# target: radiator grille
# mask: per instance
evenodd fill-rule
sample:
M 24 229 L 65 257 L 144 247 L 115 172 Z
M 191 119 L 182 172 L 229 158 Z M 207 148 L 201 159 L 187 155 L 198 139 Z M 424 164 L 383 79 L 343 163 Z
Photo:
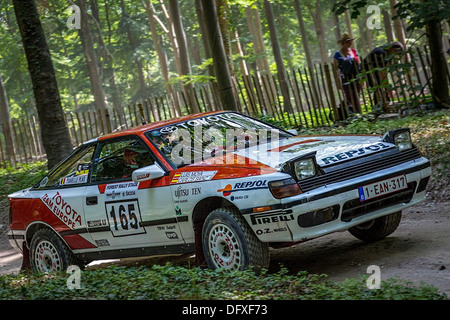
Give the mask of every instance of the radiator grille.
M 368 174 L 384 169 L 392 167 L 421 157 L 419 151 L 415 148 L 401 152 L 396 149 L 390 150 L 361 158 L 354 159 L 341 164 L 324 168 L 325 174 L 321 175 L 299 182 L 300 187 L 303 192 L 306 192 L 325 185 L 343 181 Z

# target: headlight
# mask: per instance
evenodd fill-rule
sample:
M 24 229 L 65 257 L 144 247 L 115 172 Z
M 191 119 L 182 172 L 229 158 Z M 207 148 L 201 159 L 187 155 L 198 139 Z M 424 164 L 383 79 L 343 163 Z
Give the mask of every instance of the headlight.
M 296 176 L 298 180 L 302 180 L 316 175 L 316 169 L 315 164 L 312 158 L 305 158 L 294 162 L 294 171 Z
M 401 129 L 391 130 L 385 134 L 382 140 L 383 141 L 390 143 L 395 144 L 396 148 L 400 151 L 411 149 L 413 146 L 410 134 L 410 130 L 407 128 L 403 128 Z
M 411 140 L 410 133 L 409 131 L 403 131 L 396 133 L 394 136 L 394 142 L 399 151 L 407 150 L 412 148 L 412 144 Z

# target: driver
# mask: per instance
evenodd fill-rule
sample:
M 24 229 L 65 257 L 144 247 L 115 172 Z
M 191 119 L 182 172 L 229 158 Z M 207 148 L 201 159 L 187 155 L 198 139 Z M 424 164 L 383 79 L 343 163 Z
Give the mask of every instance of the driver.
M 150 133 L 152 141 L 164 154 L 169 155 L 171 154 L 173 146 L 177 144 L 175 140 L 175 136 L 173 133 L 175 132 L 177 128 L 171 127 L 166 127 L 159 130 L 155 130 Z

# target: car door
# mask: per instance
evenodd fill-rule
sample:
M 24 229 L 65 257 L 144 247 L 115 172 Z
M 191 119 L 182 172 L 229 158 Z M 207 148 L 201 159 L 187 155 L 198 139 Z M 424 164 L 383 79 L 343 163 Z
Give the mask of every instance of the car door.
M 176 213 L 173 206 L 168 178 L 164 177 L 153 180 L 143 188 L 131 180 L 131 175 L 133 171 L 139 168 L 155 164 L 155 157 L 139 136 L 126 136 L 99 142 L 94 157 L 91 183 L 86 189 L 84 200 L 84 212 L 88 230 L 93 240 L 100 249 L 104 251 L 121 249 L 120 257 L 125 255 L 128 248 L 131 255 L 135 255 L 136 247 L 140 250 L 138 255 L 143 255 L 144 252 L 152 254 L 165 246 L 171 245 L 175 246 L 184 244 L 176 218 Z

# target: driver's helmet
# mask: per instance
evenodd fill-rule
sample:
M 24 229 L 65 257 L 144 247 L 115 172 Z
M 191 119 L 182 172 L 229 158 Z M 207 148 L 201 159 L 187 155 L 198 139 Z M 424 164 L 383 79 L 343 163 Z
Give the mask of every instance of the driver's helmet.
M 167 136 L 160 132 L 160 130 L 154 130 L 156 131 L 152 131 L 150 134 L 153 141 L 159 144 L 164 143 L 168 143 L 168 139 Z
M 168 144 L 170 141 L 169 137 L 178 129 L 177 127 L 169 126 L 165 127 L 164 127 L 158 130 L 155 130 L 150 133 L 152 140 L 153 140 L 158 143 L 163 142 L 161 143 Z

